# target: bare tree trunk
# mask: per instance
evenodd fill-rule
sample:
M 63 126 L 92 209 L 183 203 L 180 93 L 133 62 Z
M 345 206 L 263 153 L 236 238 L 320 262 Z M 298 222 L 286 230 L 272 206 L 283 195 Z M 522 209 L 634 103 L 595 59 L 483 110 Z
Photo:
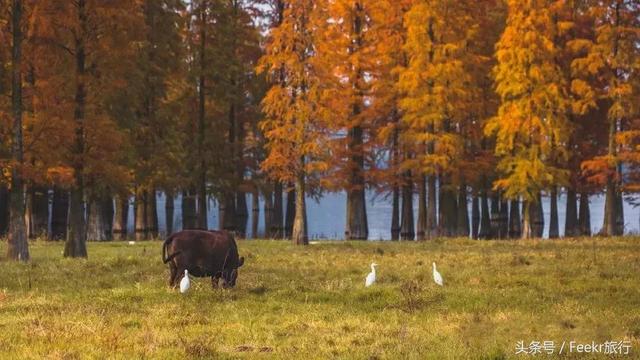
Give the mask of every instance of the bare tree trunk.
M 401 231 L 400 236 L 402 240 L 414 240 L 415 236 L 414 224 L 413 203 L 413 189 L 411 180 L 409 174 L 404 174 L 405 181 L 402 186 L 402 208 L 401 227 Z
M 308 235 L 307 222 L 306 209 L 305 194 L 306 196 L 305 187 L 305 183 L 304 175 L 299 174 L 295 182 L 295 190 L 293 191 L 296 197 L 295 202 L 295 214 L 292 232 L 292 239 L 294 244 L 299 245 L 308 245 Z M 303 165 L 305 160 L 301 160 Z
M 426 176 L 420 174 L 418 184 L 418 207 L 417 236 L 417 240 L 425 240 L 427 231 L 427 209 Z M 406 180 L 410 181 L 410 173 Z M 413 195 L 411 192 L 411 198 Z M 413 211 L 413 209 L 410 210 Z
M 113 235 L 115 240 L 126 240 L 127 236 L 128 219 L 129 211 L 129 202 L 128 195 L 119 195 L 115 197 L 116 206 L 116 212 L 114 220 L 113 229 Z
M 567 198 L 565 214 L 565 237 L 576 237 L 579 233 L 578 223 L 577 204 L 577 198 L 576 191 L 572 188 L 567 188 Z
M 472 200 L 472 213 L 471 222 L 472 220 L 471 227 L 471 237 L 474 239 L 478 239 L 479 235 L 480 219 L 480 207 L 478 195 L 474 194 Z
M 497 191 L 494 191 L 491 197 L 490 214 L 490 219 L 491 239 L 501 239 L 500 235 L 500 216 L 499 199 L 499 195 Z
M 253 239 L 258 239 L 258 229 L 260 212 L 259 211 L 259 192 L 257 188 L 258 187 L 254 187 L 252 194 L 252 215 L 251 234 Z
M 350 159 L 354 168 L 351 171 L 347 193 L 347 216 L 345 236 L 348 240 L 368 240 L 368 224 L 365 195 L 364 166 L 364 157 L 361 149 L 363 142 L 363 130 L 359 125 L 349 130 L 349 148 L 353 153 Z M 360 112 L 356 109 L 354 112 L 356 114 Z
M 532 233 L 531 224 L 531 207 L 532 203 L 529 201 L 524 201 L 522 205 L 523 210 L 522 233 L 521 235 L 522 239 L 526 239 L 531 238 Z
M 199 58 L 198 95 L 199 99 L 198 104 L 198 146 L 200 161 L 199 167 L 197 194 L 198 198 L 197 205 L 198 206 L 196 227 L 200 229 L 208 229 L 207 208 L 207 166 L 205 152 L 206 122 L 205 121 L 206 114 L 205 109 L 205 93 L 207 86 L 205 78 L 205 74 L 207 66 L 206 52 L 207 26 L 203 25 L 207 23 L 207 13 L 206 4 L 201 4 L 199 8 L 199 15 L 201 23 L 200 29 Z
M 616 225 L 617 213 L 616 198 L 617 192 L 616 179 L 612 176 L 608 176 L 607 179 L 605 200 L 604 219 L 603 227 L 601 233 L 605 236 L 613 236 L 616 232 Z M 610 121 L 609 128 L 609 134 L 608 155 L 614 157 L 616 154 L 616 146 L 615 142 L 616 130 L 616 121 Z
M 5 185 L 0 185 L 0 237 L 6 236 L 9 230 L 9 188 Z
M 481 215 L 480 228 L 478 238 L 483 239 L 489 239 L 491 236 L 491 225 L 489 213 L 489 206 L 488 201 L 487 194 L 485 189 L 483 189 L 481 195 Z
M 439 194 L 439 214 L 440 236 L 451 237 L 456 235 L 456 230 L 457 222 L 456 217 L 457 209 L 456 198 L 454 194 L 450 189 L 448 184 L 444 176 L 440 176 L 439 181 L 440 181 Z
M 53 193 L 50 240 L 58 240 L 65 239 L 67 235 L 67 226 L 69 210 L 69 192 L 58 187 L 54 187 Z
M 516 239 L 522 237 L 521 221 L 520 210 L 520 204 L 519 200 L 515 199 L 510 201 L 509 231 L 509 238 Z
M 616 196 L 616 206 L 615 229 L 615 235 L 620 236 L 624 235 L 624 219 L 623 200 L 623 196 L 621 192 L 618 192 Z
M 270 233 L 272 234 L 269 236 L 275 239 L 279 239 L 283 237 L 284 233 L 283 222 L 283 192 L 282 183 L 276 180 L 274 187 L 274 198 L 273 215 L 271 225 Z
M 437 209 L 437 203 L 436 196 L 437 198 L 436 183 L 436 175 L 432 175 L 428 177 L 427 184 L 427 238 L 432 239 L 438 236 Z
M 12 98 L 13 128 L 12 159 L 16 165 L 12 167 L 11 176 L 10 214 L 9 235 L 7 253 L 9 259 L 24 261 L 29 261 L 30 257 L 28 246 L 26 225 L 24 221 L 25 212 L 24 201 L 24 186 L 19 167 L 24 163 L 23 155 L 22 90 L 22 28 L 22 0 L 13 0 L 12 9 L 12 26 L 13 34 L 12 57 Z
M 557 199 L 558 198 L 557 193 L 557 189 L 554 185 L 551 190 L 550 199 L 550 212 L 549 235 L 549 239 L 559 238 L 559 227 Z
M 400 191 L 398 186 L 394 185 L 392 192 L 392 208 L 391 231 L 391 240 L 395 241 L 400 239 Z
M 273 219 L 273 192 L 269 190 L 263 192 L 264 202 L 264 226 L 265 232 L 263 236 L 266 238 L 270 238 L 272 235 L 271 231 Z
M 197 218 L 196 209 L 195 190 L 191 189 L 187 191 L 183 191 L 182 202 L 181 206 L 182 210 L 182 229 L 184 230 L 197 228 Z
M 145 204 L 147 208 L 146 211 L 147 221 L 146 219 L 147 229 L 147 236 L 152 239 L 158 238 L 158 231 L 159 223 L 158 225 L 157 202 L 157 196 L 155 188 L 152 188 L 147 194 L 146 202 Z
M 246 193 L 239 191 L 235 193 L 236 197 L 236 216 L 235 220 L 236 224 L 235 227 L 237 232 L 238 231 L 241 237 L 245 237 L 247 231 L 248 215 L 248 210 L 246 198 Z
M 75 58 L 76 62 L 75 85 L 76 86 L 74 118 L 76 127 L 75 132 L 75 144 L 73 153 L 78 158 L 74 164 L 75 180 L 74 186 L 70 192 L 69 221 L 69 227 L 67 233 L 67 239 L 63 255 L 66 257 L 87 257 L 86 244 L 86 221 L 84 197 L 85 187 L 84 181 L 85 129 L 84 130 L 86 93 L 85 82 L 85 41 L 88 30 L 86 8 L 86 0 L 77 0 L 76 4 L 79 27 L 78 33 L 75 37 Z
M 148 192 L 142 189 L 138 189 L 136 193 L 135 202 L 135 240 L 144 240 L 148 238 L 149 225 L 147 222 L 149 218 L 146 211 L 150 208 L 147 206 L 148 198 Z
M 540 193 L 538 193 L 536 201 L 530 205 L 530 213 L 532 217 L 531 220 L 531 227 L 532 237 L 542 238 L 544 230 L 544 215 L 543 211 L 542 198 Z
M 100 199 L 94 198 L 88 202 L 87 207 L 87 240 L 92 241 L 105 241 L 105 233 L 103 221 L 103 217 L 101 213 L 101 208 Z
M 221 228 L 230 231 L 236 231 L 236 207 L 235 194 L 231 192 L 226 192 L 223 196 L 222 202 L 219 211 L 219 220 L 222 226 Z
M 48 231 L 49 217 L 49 208 L 48 189 L 45 187 L 34 186 L 31 190 L 30 199 L 30 211 L 31 225 L 30 238 L 46 237 Z
M 165 214 L 166 232 L 166 236 L 171 235 L 174 231 L 174 224 L 175 202 L 174 195 L 172 191 L 167 191 L 165 194 Z
M 295 219 L 295 211 L 296 207 L 295 202 L 296 198 L 295 189 L 295 183 L 294 188 L 290 189 L 287 193 L 287 197 L 285 217 L 285 238 L 292 239 L 294 221 Z
M 505 239 L 509 237 L 509 210 L 508 201 L 502 193 L 500 199 L 500 215 L 499 219 L 500 229 L 499 228 L 500 239 Z
M 32 192 L 27 185 L 25 188 L 25 210 L 24 219 L 27 239 L 33 238 L 33 232 L 32 209 Z
M 459 187 L 458 194 L 457 219 L 457 236 L 462 237 L 469 237 L 469 220 L 467 198 L 467 188 L 465 184 L 461 184 Z
M 579 212 L 578 225 L 581 236 L 591 236 L 590 208 L 589 203 L 589 197 L 586 192 L 582 192 L 580 195 Z

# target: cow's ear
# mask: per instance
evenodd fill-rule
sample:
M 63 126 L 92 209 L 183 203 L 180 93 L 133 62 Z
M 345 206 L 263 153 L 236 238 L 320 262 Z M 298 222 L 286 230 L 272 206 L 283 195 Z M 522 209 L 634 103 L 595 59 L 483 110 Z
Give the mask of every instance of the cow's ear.
M 244 263 L 244 257 L 241 257 L 239 258 L 238 267 L 241 267 Z

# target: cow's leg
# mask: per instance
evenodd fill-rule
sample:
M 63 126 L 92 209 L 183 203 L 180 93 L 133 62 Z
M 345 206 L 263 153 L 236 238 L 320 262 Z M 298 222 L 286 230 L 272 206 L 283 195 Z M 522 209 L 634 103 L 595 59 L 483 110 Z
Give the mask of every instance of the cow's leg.
M 175 288 L 177 273 L 177 269 L 176 265 L 172 262 L 170 262 L 170 273 L 169 286 Z

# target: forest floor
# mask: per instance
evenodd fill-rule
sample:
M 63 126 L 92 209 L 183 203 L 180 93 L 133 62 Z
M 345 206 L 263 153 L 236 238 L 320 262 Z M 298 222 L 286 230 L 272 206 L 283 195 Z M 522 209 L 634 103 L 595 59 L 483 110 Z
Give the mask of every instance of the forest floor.
M 631 353 L 620 358 L 640 358 L 640 238 L 509 241 L 438 240 L 429 242 L 324 242 L 300 248 L 283 241 L 239 241 L 240 252 L 247 260 L 240 270 L 237 287 L 231 290 L 212 290 L 209 279 L 193 279 L 191 291 L 184 295 L 168 287 L 168 269 L 161 261 L 161 241 L 88 243 L 89 260 L 62 259 L 62 243 L 35 242 L 31 244 L 32 263 L 19 264 L 5 260 L 6 243 L 0 244 L 0 359 L 149 358 L 240 358 L 441 359 L 476 359 L 537 358 L 516 353 L 520 340 L 528 352 L 532 341 L 554 341 L 554 359 L 565 341 L 564 355 L 568 354 L 570 341 L 581 343 L 617 341 L 631 346 Z M 378 280 L 370 289 L 363 286 L 372 260 L 378 263 Z M 445 281 L 444 288 L 433 283 L 431 262 L 435 261 Z M 582 359 L 603 358 L 603 354 L 577 354 L 574 349 L 568 358 Z

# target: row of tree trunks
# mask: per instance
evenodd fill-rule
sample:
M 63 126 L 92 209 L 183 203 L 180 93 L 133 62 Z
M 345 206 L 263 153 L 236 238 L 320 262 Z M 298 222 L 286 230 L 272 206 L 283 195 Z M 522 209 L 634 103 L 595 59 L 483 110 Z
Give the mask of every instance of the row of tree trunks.
M 252 238 L 257 239 L 259 236 L 258 231 L 260 211 L 259 206 L 259 193 L 256 187 L 252 193 L 252 215 L 251 230 Z
M 184 230 L 191 229 L 196 229 L 197 222 L 196 207 L 196 196 L 194 190 L 184 190 L 182 196 L 181 210 L 182 212 L 182 227 Z M 220 210 L 222 219 L 225 211 L 225 210 L 221 203 Z
M 173 192 L 166 192 L 165 208 L 165 212 L 166 234 L 168 236 L 174 232 L 174 215 L 175 211 L 174 198 Z
M 290 239 L 292 238 L 293 228 L 295 218 L 296 200 L 296 196 L 295 189 L 290 189 L 287 193 L 286 209 L 285 214 L 285 226 L 284 230 L 285 234 L 285 238 Z

